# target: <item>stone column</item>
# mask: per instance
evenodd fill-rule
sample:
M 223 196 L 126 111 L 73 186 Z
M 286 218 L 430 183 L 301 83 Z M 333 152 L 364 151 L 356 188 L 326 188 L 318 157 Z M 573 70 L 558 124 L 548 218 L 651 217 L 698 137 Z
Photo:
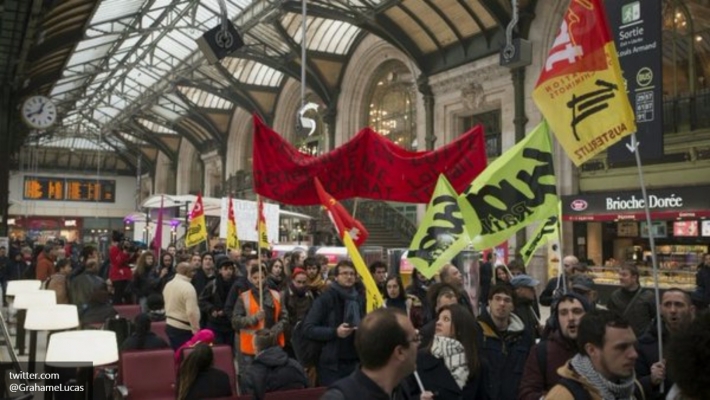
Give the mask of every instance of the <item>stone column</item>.
M 422 93 L 425 107 L 425 134 L 426 150 L 433 150 L 437 139 L 434 129 L 434 111 L 435 101 L 433 92 L 427 76 L 421 75 L 417 80 L 417 86 L 420 93 Z

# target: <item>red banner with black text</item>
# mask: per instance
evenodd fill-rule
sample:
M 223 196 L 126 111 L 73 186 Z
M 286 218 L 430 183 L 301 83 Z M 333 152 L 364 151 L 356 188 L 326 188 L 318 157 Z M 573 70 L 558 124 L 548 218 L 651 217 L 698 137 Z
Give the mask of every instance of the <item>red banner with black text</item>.
M 338 199 L 345 199 L 357 197 L 411 203 L 427 203 L 431 197 L 440 174 L 444 174 L 456 190 L 463 191 L 472 180 L 485 169 L 487 162 L 483 129 L 478 125 L 450 143 L 436 150 L 416 152 L 406 150 L 369 128 L 363 129 L 349 141 L 334 150 L 319 156 L 312 156 L 301 153 L 279 134 L 268 127 L 258 117 L 254 115 L 254 140 L 253 151 L 254 185 L 256 193 L 286 204 L 295 205 L 314 205 L 321 204 L 314 182 L 316 177 L 328 188 L 331 195 Z

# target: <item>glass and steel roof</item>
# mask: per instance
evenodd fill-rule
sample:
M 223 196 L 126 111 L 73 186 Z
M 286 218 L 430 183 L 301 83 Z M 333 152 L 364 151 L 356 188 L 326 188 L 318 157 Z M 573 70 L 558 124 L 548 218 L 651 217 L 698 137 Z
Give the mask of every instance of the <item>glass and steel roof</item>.
M 128 133 L 136 122 L 148 134 L 187 136 L 194 142 L 219 140 L 229 136 L 204 116 L 211 113 L 231 114 L 236 107 L 263 114 L 274 114 L 275 96 L 288 77 L 300 80 L 300 50 L 304 43 L 309 54 L 307 77 L 312 90 L 326 103 L 337 96 L 339 77 L 325 75 L 343 73 L 347 68 L 332 68 L 333 61 L 345 65 L 358 39 L 367 33 L 378 35 L 409 55 L 420 70 L 427 73 L 462 64 L 465 59 L 448 59 L 452 53 L 476 59 L 468 49 L 491 46 L 509 16 L 507 2 L 502 0 L 350 0 L 346 1 L 308 0 L 307 31 L 303 38 L 301 1 L 249 0 L 223 0 L 228 17 L 239 31 L 245 47 L 214 65 L 208 65 L 195 40 L 222 22 L 220 0 L 77 0 L 76 14 L 63 2 L 46 15 L 45 40 L 61 43 L 62 20 L 75 19 L 73 27 L 80 26 L 82 34 L 58 49 L 43 49 L 41 42 L 36 49 L 53 50 L 39 55 L 27 82 L 47 92 L 57 105 L 60 121 L 45 137 L 64 138 L 94 136 L 118 150 L 155 144 L 153 137 L 142 140 Z M 66 54 L 56 78 L 42 79 L 42 71 L 56 68 L 62 54 Z M 459 46 L 462 50 L 449 51 L 451 46 Z M 484 46 L 473 44 L 479 39 Z

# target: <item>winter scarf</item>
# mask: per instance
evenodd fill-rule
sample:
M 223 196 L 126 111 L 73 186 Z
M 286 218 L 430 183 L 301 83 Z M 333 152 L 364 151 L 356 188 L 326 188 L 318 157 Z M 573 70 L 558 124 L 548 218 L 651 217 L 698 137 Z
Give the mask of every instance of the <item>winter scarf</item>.
M 358 293 L 354 287 L 347 289 L 342 287 L 334 281 L 330 286 L 345 303 L 344 310 L 344 322 L 349 324 L 351 326 L 358 326 L 362 317 L 361 312 L 361 304 L 358 300 Z
M 571 365 L 577 373 L 581 375 L 594 387 L 599 391 L 603 399 L 622 400 L 633 399 L 634 385 L 634 376 L 621 380 L 618 384 L 610 381 L 605 378 L 595 370 L 589 357 L 578 354 L 571 359 Z
M 431 354 L 435 357 L 443 360 L 447 368 L 458 385 L 462 390 L 468 379 L 470 372 L 468 366 L 464 348 L 460 342 L 454 339 L 438 335 L 434 337 L 431 348 Z

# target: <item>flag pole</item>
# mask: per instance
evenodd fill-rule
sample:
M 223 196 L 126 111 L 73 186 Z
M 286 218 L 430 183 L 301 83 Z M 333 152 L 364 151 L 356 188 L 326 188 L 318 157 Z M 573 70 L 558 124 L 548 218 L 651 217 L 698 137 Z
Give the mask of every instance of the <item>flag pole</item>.
M 262 211 L 262 201 L 259 194 L 257 194 L 257 251 L 259 271 L 258 273 L 259 279 L 259 300 L 260 310 L 263 310 L 263 293 L 262 270 L 262 265 L 261 246 L 261 222 L 260 220 Z
M 636 137 L 636 131 L 631 134 L 630 144 L 626 144 L 627 149 L 634 154 L 638 170 L 639 179 L 644 205 L 652 262 L 652 268 L 654 280 L 654 287 L 656 307 L 656 327 L 659 340 L 658 343 L 659 358 L 663 358 L 663 352 L 662 333 L 662 324 L 659 303 L 660 299 L 659 282 L 659 272 L 656 253 L 655 242 L 652 226 L 649 203 L 646 189 L 639 150 L 639 143 Z M 664 390 L 664 383 L 662 380 L 660 388 L 662 393 Z

